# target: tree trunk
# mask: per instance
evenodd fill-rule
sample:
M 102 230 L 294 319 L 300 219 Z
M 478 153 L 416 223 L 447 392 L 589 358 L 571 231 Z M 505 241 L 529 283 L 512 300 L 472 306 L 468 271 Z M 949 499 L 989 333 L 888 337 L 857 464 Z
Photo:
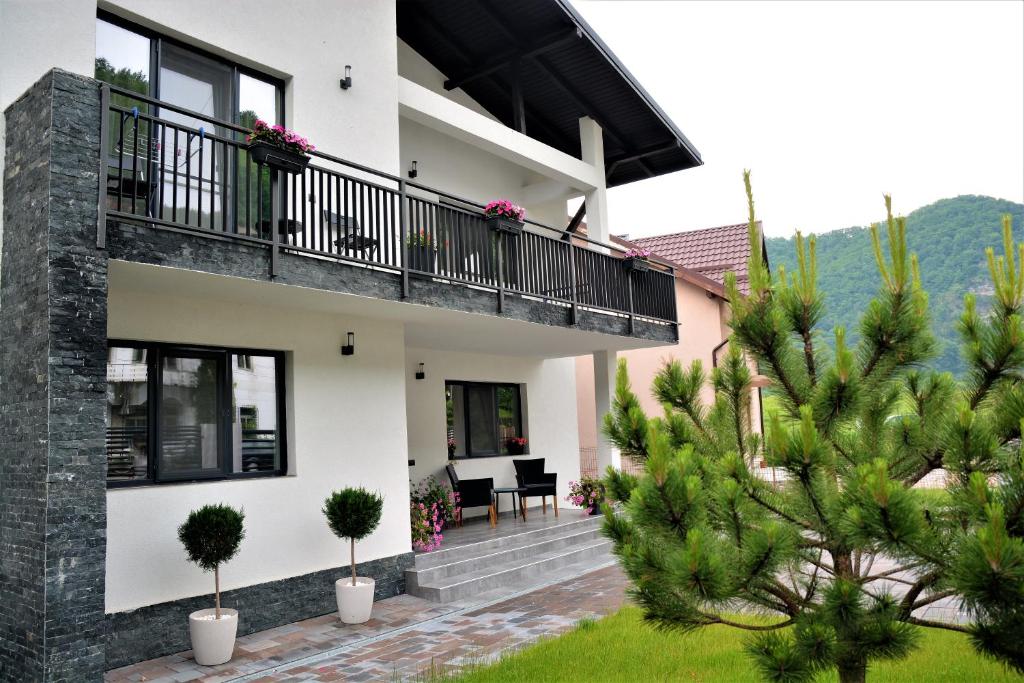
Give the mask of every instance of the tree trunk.
M 219 589 L 219 565 L 215 569 L 215 618 L 219 620 L 221 617 L 220 594 Z
M 357 585 L 356 579 L 356 575 L 355 546 L 355 539 L 351 539 L 351 563 L 352 583 L 352 587 Z
M 838 673 L 839 683 L 865 683 L 866 679 L 866 662 L 861 664 L 838 669 Z

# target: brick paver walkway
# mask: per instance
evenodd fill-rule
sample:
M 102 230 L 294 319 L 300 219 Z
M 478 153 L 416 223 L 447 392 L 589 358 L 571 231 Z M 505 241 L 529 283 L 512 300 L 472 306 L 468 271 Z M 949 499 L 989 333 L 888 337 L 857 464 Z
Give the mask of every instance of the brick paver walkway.
M 361 681 L 390 680 L 413 677 L 432 665 L 458 666 L 462 662 L 489 659 L 510 648 L 522 646 L 544 636 L 561 634 L 582 618 L 603 616 L 617 610 L 625 600 L 626 580 L 618 566 L 609 566 L 569 580 L 489 604 L 462 608 L 452 605 L 438 605 L 406 594 L 375 603 L 372 620 L 355 626 L 341 624 L 334 613 L 238 638 L 232 662 L 216 667 L 197 666 L 188 651 L 106 672 L 106 682 L 145 681 L 177 682 L 192 681 Z

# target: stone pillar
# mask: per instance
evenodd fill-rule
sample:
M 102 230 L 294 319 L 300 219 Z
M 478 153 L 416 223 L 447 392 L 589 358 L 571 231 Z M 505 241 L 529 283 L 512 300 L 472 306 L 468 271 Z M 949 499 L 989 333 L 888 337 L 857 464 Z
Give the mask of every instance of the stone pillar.
M 96 81 L 56 70 L 49 72 L 6 110 L 6 132 L 0 318 L 0 678 L 9 681 L 100 681 L 104 670 L 104 591 L 106 534 L 105 388 L 107 327 L 107 257 L 95 248 L 99 178 L 99 93 Z
M 597 460 L 599 474 L 603 476 L 604 471 L 610 465 L 617 469 L 621 468 L 621 458 L 618 449 L 613 446 L 602 433 L 605 415 L 610 412 L 614 395 L 617 358 L 615 351 L 595 351 L 593 355 L 595 400 L 597 432 Z
M 581 157 L 584 162 L 595 167 L 597 174 L 602 181 L 597 188 L 585 194 L 587 231 L 590 239 L 608 244 L 610 231 L 608 215 L 606 186 L 603 181 L 605 174 L 603 139 L 602 129 L 594 120 L 588 117 L 583 117 L 579 121 L 581 148 Z

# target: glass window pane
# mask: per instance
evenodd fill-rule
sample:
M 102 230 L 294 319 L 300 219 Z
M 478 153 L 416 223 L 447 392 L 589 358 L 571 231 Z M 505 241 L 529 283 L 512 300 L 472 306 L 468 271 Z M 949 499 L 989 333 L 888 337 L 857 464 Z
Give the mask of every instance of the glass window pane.
M 225 146 L 205 136 L 191 135 L 180 129 L 176 142 L 173 128 L 165 127 L 163 131 L 164 163 L 164 185 L 162 192 L 165 214 L 174 213 L 174 220 L 202 227 L 219 229 L 223 228 L 223 196 L 225 175 L 230 173 Z M 225 64 L 164 41 L 161 48 L 160 63 L 160 99 L 218 120 L 231 121 L 235 117 L 232 98 L 233 69 Z M 160 118 L 191 129 L 226 137 L 229 130 L 208 121 L 162 108 Z M 177 196 L 174 192 L 174 166 L 177 166 Z
M 276 471 L 280 466 L 280 450 L 278 416 L 277 360 L 271 356 L 247 355 L 233 355 L 233 403 L 234 407 L 232 472 L 265 472 Z
M 217 416 L 219 411 L 218 388 L 222 363 L 215 357 L 181 357 L 164 357 L 159 410 L 161 445 L 159 472 L 162 477 L 184 477 L 192 475 L 212 474 L 221 471 L 219 458 L 220 432 Z
M 494 387 L 485 385 L 468 385 L 465 390 L 469 409 L 469 424 L 471 455 L 492 455 L 499 453 L 499 445 L 497 427 L 496 404 Z
M 150 39 L 126 29 L 97 18 L 96 22 L 97 40 L 97 50 L 95 64 L 95 79 L 145 95 L 149 95 L 150 67 Z
M 148 475 L 148 371 L 145 349 L 111 347 L 108 351 L 107 378 L 107 417 L 106 446 L 108 462 L 108 481 L 129 481 L 146 479 Z
M 466 451 L 465 412 L 464 393 L 462 385 L 450 384 L 446 386 L 446 403 L 448 450 L 450 457 L 466 457 Z
M 149 205 L 150 169 L 148 165 L 150 144 L 149 122 L 125 113 L 111 111 L 108 116 L 110 134 L 107 150 L 107 170 L 108 208 L 139 214 L 146 214 Z M 95 77 L 112 85 L 145 95 L 150 95 L 150 74 L 151 42 L 149 38 L 105 21 L 96 19 L 97 49 L 95 63 Z M 111 104 L 129 110 L 136 108 L 142 113 L 149 112 L 148 105 L 142 101 L 113 91 L 110 97 Z M 121 197 L 119 203 L 113 200 L 118 193 Z
M 508 453 L 507 443 L 509 439 L 522 436 L 521 431 L 521 422 L 519 412 L 519 386 L 496 386 L 498 409 L 498 418 L 499 440 L 503 452 Z
M 279 89 L 273 84 L 245 74 L 239 74 L 239 123 L 246 128 L 252 128 L 255 121 L 258 118 L 271 125 L 281 123 L 278 116 L 279 108 Z

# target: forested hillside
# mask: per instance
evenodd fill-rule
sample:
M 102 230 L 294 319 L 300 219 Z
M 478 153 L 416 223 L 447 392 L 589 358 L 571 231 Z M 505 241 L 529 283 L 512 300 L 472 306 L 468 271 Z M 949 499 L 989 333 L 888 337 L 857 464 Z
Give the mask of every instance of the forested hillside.
M 912 212 L 907 217 L 908 245 L 920 260 L 923 285 L 929 294 L 933 328 L 939 343 L 939 355 L 935 367 L 958 375 L 964 370 L 956 324 L 963 309 L 963 297 L 968 291 L 976 293 L 980 310 L 986 310 L 990 293 L 985 248 L 1001 243 L 1001 216 L 1007 213 L 1013 215 L 1015 240 L 1024 240 L 1024 205 L 984 196 L 965 195 L 941 200 Z M 820 328 L 830 334 L 835 325 L 843 325 L 856 338 L 857 317 L 877 290 L 879 282 L 869 231 L 864 227 L 854 227 L 817 235 L 818 284 L 825 297 L 827 311 Z M 767 250 L 773 273 L 783 264 L 788 272 L 794 272 L 796 259 L 792 237 L 767 239 Z

